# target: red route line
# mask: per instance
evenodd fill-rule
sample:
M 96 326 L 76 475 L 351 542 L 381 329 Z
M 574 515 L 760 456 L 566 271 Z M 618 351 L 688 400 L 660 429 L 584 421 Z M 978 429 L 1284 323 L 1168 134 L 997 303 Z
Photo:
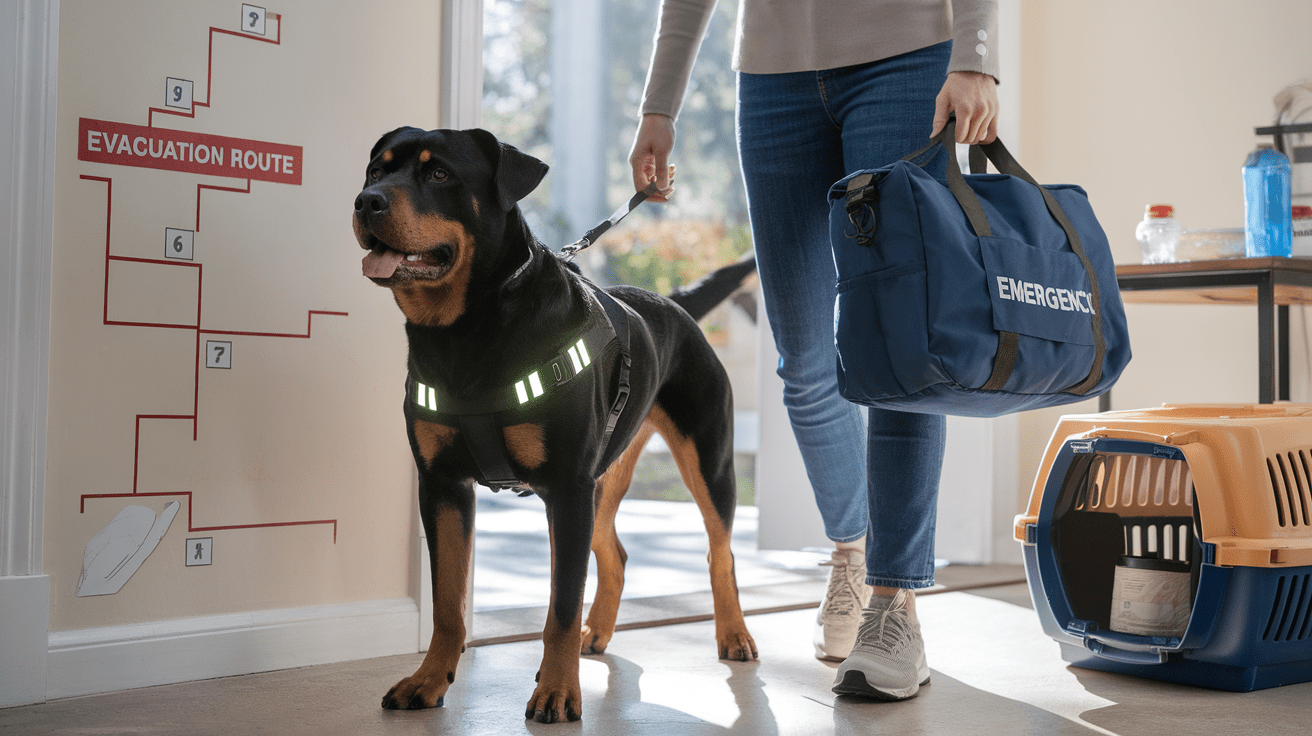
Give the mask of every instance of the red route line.
M 289 338 L 311 338 L 312 317 L 316 315 L 349 316 L 347 312 L 316 310 L 309 310 L 307 317 L 307 329 L 305 334 L 287 333 L 249 332 L 241 331 L 206 329 L 200 329 L 199 332 L 203 334 L 232 335 Z
M 196 203 L 196 220 L 195 231 L 200 232 L 200 214 L 201 210 L 200 206 L 202 190 L 209 190 L 230 192 L 243 193 L 249 194 L 251 190 L 251 180 L 247 178 L 245 189 L 230 187 L 223 187 L 214 185 L 200 184 L 197 185 Z
M 134 459 L 132 492 L 127 494 L 85 494 L 81 496 L 81 513 L 85 513 L 85 501 L 89 498 L 124 498 L 148 496 L 186 496 L 188 500 L 188 531 L 192 532 L 332 524 L 334 533 L 334 545 L 337 538 L 337 520 L 322 520 L 202 527 L 193 526 L 191 516 L 192 492 L 156 493 L 137 493 L 140 456 L 140 429 L 142 420 L 190 420 L 193 425 L 193 442 L 198 438 L 199 376 L 202 334 L 252 336 L 286 338 L 311 338 L 313 315 L 350 316 L 347 312 L 319 310 L 308 310 L 306 334 L 217 330 L 201 328 L 203 264 L 165 260 L 112 255 L 110 250 L 112 221 L 112 178 L 88 175 L 80 175 L 83 180 L 104 182 L 106 186 L 106 232 L 104 294 L 102 321 L 104 325 L 195 330 L 196 336 L 193 411 L 191 415 L 135 415 Z M 195 325 L 135 322 L 112 320 L 108 317 L 109 266 L 111 261 L 193 268 L 197 269 L 197 308 Z M 199 231 L 199 192 L 203 188 L 231 191 L 244 191 L 198 184 L 197 205 L 197 222 Z M 251 183 L 247 179 L 247 193 Z
M 224 531 L 228 530 L 317 525 L 331 525 L 333 529 L 333 540 L 336 544 L 338 523 L 336 519 L 296 521 L 290 522 L 275 522 L 256 524 L 228 525 L 200 527 L 194 526 L 192 519 L 193 493 L 188 490 L 178 492 L 129 493 L 111 494 L 84 494 L 81 498 L 81 504 L 80 513 L 85 513 L 85 504 L 87 499 L 121 498 L 160 497 L 174 497 L 185 496 L 188 501 L 188 532 Z
M 168 109 L 154 108 L 149 108 L 148 121 L 148 127 L 153 127 L 153 116 L 156 112 L 181 117 L 194 118 L 196 107 L 210 107 L 212 94 L 212 75 L 214 34 L 219 33 L 277 45 L 281 44 L 281 15 L 274 13 L 272 17 L 277 21 L 277 36 L 273 39 L 257 36 L 251 34 L 213 27 L 209 27 L 209 47 L 207 65 L 206 92 L 206 102 L 193 101 L 192 108 L 189 112 L 182 112 Z

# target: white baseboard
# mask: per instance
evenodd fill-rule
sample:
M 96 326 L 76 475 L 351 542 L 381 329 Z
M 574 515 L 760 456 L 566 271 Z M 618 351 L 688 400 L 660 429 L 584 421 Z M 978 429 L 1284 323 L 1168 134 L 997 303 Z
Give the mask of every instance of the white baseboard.
M 50 581 L 48 575 L 0 576 L 0 708 L 42 702 L 46 699 L 47 683 L 47 652 L 44 643 L 48 624 Z
M 403 598 L 344 604 L 225 615 L 170 621 L 49 633 L 47 697 L 51 699 L 352 660 L 416 652 L 417 607 L 413 599 Z

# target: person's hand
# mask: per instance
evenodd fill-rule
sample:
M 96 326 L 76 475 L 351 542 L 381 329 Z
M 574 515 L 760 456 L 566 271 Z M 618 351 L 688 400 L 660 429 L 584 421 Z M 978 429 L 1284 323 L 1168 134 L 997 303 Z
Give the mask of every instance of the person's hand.
M 657 187 L 657 193 L 649 197 L 649 201 L 664 202 L 673 194 L 672 177 L 674 168 L 668 164 L 675 140 L 675 127 L 673 119 L 666 115 L 650 113 L 642 116 L 629 157 L 635 190 L 641 191 L 654 181 Z
M 956 118 L 955 138 L 957 143 L 970 144 L 991 143 L 997 137 L 997 116 L 999 108 L 996 91 L 996 82 L 992 76 L 977 72 L 960 71 L 950 73 L 936 100 L 936 107 L 931 137 L 937 136 L 946 124 L 950 113 L 955 112 Z

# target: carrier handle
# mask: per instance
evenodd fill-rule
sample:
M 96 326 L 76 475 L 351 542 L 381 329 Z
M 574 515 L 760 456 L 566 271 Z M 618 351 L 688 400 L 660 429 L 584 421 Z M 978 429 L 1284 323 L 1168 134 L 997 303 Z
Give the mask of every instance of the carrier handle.
M 1172 440 L 1180 436 L 1175 433 L 1165 435 L 1139 430 L 1117 428 L 1097 427 L 1080 437 L 1082 439 L 1113 439 L 1138 441 L 1156 444 L 1174 445 L 1181 444 Z
M 1162 664 L 1168 661 L 1168 653 L 1158 651 L 1134 651 L 1117 648 L 1096 639 L 1091 636 L 1085 636 L 1083 641 L 1086 648 L 1094 654 L 1105 659 L 1129 664 L 1152 665 Z

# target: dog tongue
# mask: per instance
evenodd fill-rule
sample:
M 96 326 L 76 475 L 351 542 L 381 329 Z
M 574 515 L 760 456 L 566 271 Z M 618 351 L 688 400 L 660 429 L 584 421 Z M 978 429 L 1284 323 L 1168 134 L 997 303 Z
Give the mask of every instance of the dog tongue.
M 404 257 L 403 253 L 385 248 L 379 248 L 369 252 L 363 259 L 362 264 L 363 273 L 366 277 L 375 278 L 390 278 Z

